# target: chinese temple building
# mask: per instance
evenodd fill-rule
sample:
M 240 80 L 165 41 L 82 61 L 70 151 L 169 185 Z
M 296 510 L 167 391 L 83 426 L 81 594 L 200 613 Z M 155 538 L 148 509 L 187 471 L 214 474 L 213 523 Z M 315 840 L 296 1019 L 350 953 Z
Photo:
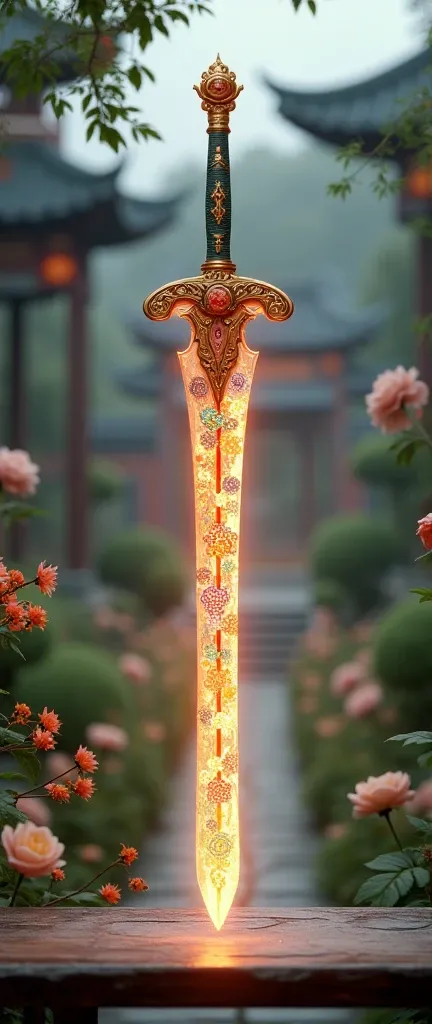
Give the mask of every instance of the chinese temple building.
M 362 499 L 346 465 L 349 445 L 353 354 L 362 346 L 372 340 L 383 323 L 383 309 L 375 306 L 358 311 L 348 308 L 342 290 L 328 288 L 328 283 L 318 281 L 289 287 L 296 308 L 291 323 L 272 324 L 259 318 L 248 326 L 248 345 L 260 352 L 252 390 L 244 470 L 247 499 L 242 512 L 242 552 L 253 552 L 257 570 L 302 563 L 311 531 L 319 519 L 335 510 L 356 508 Z M 165 525 L 189 551 L 193 546 L 193 488 L 186 405 L 176 352 L 188 346 L 188 328 L 181 319 L 155 324 L 139 316 L 128 323 L 135 342 L 147 353 L 145 366 L 117 375 L 122 389 L 154 409 L 154 447 L 139 482 L 141 518 Z
M 38 95 L 18 99 L 6 84 L 2 55 L 16 40 L 33 39 L 44 30 L 45 24 L 40 14 L 33 9 L 25 9 L 6 21 L 0 42 L 0 89 L 2 104 L 0 115 L 4 137 L 0 158 L 0 302 L 5 303 L 9 311 L 10 380 L 8 390 L 10 399 L 9 436 L 3 441 L 13 447 L 30 447 L 25 421 L 26 385 L 23 379 L 25 360 L 25 313 L 30 303 L 48 300 L 55 295 L 65 294 L 69 301 L 68 352 L 67 507 L 67 543 L 66 564 L 69 569 L 84 571 L 88 565 L 87 494 L 86 466 L 89 446 L 88 387 L 89 342 L 86 320 L 86 309 L 91 285 L 88 266 L 89 255 L 96 249 L 122 245 L 150 236 L 172 222 L 178 205 L 178 198 L 139 200 L 123 195 L 118 184 L 121 165 L 109 172 L 95 173 L 74 166 L 60 152 L 59 128 L 47 126 L 42 117 L 42 97 Z M 58 80 L 65 83 L 75 77 L 73 58 L 66 53 L 60 60 Z M 55 34 L 65 30 L 59 22 L 49 28 Z M 15 556 L 21 556 L 23 551 L 15 550 Z
M 430 94 L 432 84 L 431 53 L 429 47 L 410 59 L 380 74 L 354 84 L 329 90 L 309 91 L 299 90 L 266 82 L 278 98 L 279 112 L 284 119 L 318 139 L 338 147 L 344 146 L 355 140 L 363 140 L 365 154 L 373 154 L 385 135 L 407 108 L 422 101 L 423 90 Z M 396 147 L 392 158 L 405 180 L 397 199 L 399 220 L 406 223 L 422 219 L 432 220 L 432 166 L 416 166 L 413 153 L 407 148 L 402 148 L 395 127 Z M 418 285 L 415 315 L 422 319 L 432 314 L 432 237 L 419 233 L 417 241 L 417 279 Z M 432 386 L 432 352 L 429 337 L 420 338 L 419 364 L 422 375 Z

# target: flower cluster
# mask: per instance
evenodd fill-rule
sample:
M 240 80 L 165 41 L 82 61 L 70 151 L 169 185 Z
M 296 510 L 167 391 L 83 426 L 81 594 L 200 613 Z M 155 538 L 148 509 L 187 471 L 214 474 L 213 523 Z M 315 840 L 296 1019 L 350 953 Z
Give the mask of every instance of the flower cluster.
M 26 581 L 21 571 L 17 569 L 8 569 L 0 559 L 0 603 L 3 607 L 4 618 L 0 620 L 0 624 L 7 627 L 10 632 L 30 631 L 34 628 L 44 629 L 47 622 L 47 613 L 40 605 L 36 605 L 26 600 L 22 601 L 18 600 L 17 592 L 30 584 L 35 584 L 44 595 L 51 597 L 56 587 L 57 581 L 57 567 L 41 562 L 38 567 L 35 577 L 30 580 Z
M 204 537 L 204 541 L 207 545 L 207 553 L 211 556 L 223 557 L 225 555 L 235 554 L 237 552 L 238 536 L 231 528 L 219 523 L 214 523 Z

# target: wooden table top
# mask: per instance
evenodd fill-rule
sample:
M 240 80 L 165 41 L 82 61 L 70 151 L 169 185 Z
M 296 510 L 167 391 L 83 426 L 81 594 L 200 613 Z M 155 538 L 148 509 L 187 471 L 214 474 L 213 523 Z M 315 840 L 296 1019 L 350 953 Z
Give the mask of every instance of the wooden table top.
M 432 910 L 420 908 L 391 909 L 379 908 L 233 909 L 222 931 L 216 932 L 204 911 L 137 909 L 12 909 L 0 910 L 0 1005 L 18 1004 L 40 1005 L 188 1007 L 355 1006 L 428 1006 L 432 985 Z

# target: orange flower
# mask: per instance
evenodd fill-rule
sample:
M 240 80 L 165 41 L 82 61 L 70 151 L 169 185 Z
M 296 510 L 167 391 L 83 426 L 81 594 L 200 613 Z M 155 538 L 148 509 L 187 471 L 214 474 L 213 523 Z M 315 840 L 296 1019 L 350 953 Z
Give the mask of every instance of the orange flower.
M 128 887 L 131 891 L 136 892 L 147 891 L 149 887 L 143 878 L 139 877 L 135 877 L 130 879 L 128 883 Z
M 42 726 L 50 732 L 55 734 L 59 732 L 61 724 L 57 714 L 53 710 L 49 712 L 46 705 L 41 714 L 40 712 L 38 716 Z
M 31 630 L 34 627 L 44 629 L 47 623 L 48 616 L 46 611 L 40 606 L 29 603 L 27 610 L 28 625 L 27 628 Z
M 16 598 L 9 599 L 5 606 L 5 612 L 8 629 L 13 632 L 20 631 L 25 628 L 26 622 L 26 613 L 23 605 L 17 602 Z
M 121 848 L 119 856 L 120 861 L 125 865 L 130 866 L 138 857 L 138 852 L 135 848 L 131 847 L 127 847 L 123 844 L 121 844 Z
M 81 770 L 90 773 L 95 772 L 98 767 L 98 762 L 94 753 L 86 747 L 81 744 L 74 756 L 75 762 Z
M 110 904 L 115 905 L 120 901 L 121 897 L 121 892 L 118 885 L 110 883 L 106 883 L 99 889 L 99 893 L 103 899 Z
M 54 868 L 52 872 L 51 873 L 51 879 L 55 882 L 59 882 L 64 880 L 65 879 L 65 875 L 64 871 L 60 868 Z
M 426 550 L 432 550 L 432 513 L 428 513 L 427 515 L 418 521 L 418 528 L 415 534 L 420 537 L 420 539 Z
M 94 793 L 95 789 L 94 781 L 85 777 L 79 777 L 73 785 L 73 789 L 74 793 L 85 800 L 89 800 Z
M 28 721 L 31 716 L 31 709 L 27 704 L 23 703 L 16 703 L 12 717 L 13 723 L 21 725 L 26 725 Z
M 22 586 L 25 582 L 25 578 L 22 572 L 16 569 L 9 570 L 9 586 L 15 589 Z
M 47 566 L 44 561 L 39 564 L 36 576 L 36 583 L 42 593 L 48 596 L 52 596 L 57 584 L 57 567 L 50 565 Z
M 56 742 L 51 732 L 38 726 L 34 731 L 32 737 L 34 746 L 38 749 L 47 751 L 55 748 Z
M 70 798 L 70 791 L 67 785 L 56 783 L 49 783 L 44 787 L 48 793 L 51 798 L 56 801 L 61 803 L 65 803 L 69 802 Z

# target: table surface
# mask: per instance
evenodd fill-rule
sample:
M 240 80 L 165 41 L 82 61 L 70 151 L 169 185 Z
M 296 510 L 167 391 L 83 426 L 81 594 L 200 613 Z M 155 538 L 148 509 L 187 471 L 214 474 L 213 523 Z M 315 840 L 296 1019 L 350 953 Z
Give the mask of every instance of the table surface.
M 200 1007 L 277 1006 L 428 1006 L 432 981 L 432 910 L 420 908 L 311 908 L 303 909 L 239 909 L 232 911 L 221 932 L 216 932 L 204 911 L 125 909 L 4 909 L 0 911 L 0 1005 L 18 992 L 23 1003 L 33 1005 Z

